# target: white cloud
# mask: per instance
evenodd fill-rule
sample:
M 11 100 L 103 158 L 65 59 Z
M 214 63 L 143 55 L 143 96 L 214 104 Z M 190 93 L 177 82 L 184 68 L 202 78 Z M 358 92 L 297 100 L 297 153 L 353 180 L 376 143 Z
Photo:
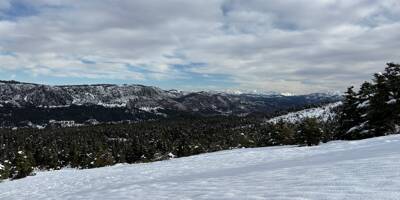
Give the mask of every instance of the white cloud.
M 81 1 L 17 0 L 38 11 L 35 15 L 17 17 L 12 21 L 0 20 L 0 52 L 13 52 L 16 56 L 0 55 L 0 70 L 26 70 L 37 76 L 68 76 L 84 78 L 104 78 L 138 80 L 149 80 L 172 79 L 188 75 L 187 71 L 203 74 L 222 74 L 228 76 L 242 88 L 286 91 L 299 93 L 341 89 L 351 84 L 356 84 L 368 78 L 370 74 L 381 69 L 385 62 L 398 60 L 400 17 L 400 3 L 396 0 L 321 0 L 317 1 L 305 0 L 272 1 L 256 0 L 212 0 L 208 1 L 198 0 L 161 0 L 131 1 L 125 0 Z M 173 64 L 206 63 L 205 65 L 176 69 Z M 11 8 L 10 1 L 0 1 L 0 12 Z M 94 60 L 94 63 L 83 63 L 82 59 Z M 140 67 L 140 70 L 132 70 L 130 66 Z

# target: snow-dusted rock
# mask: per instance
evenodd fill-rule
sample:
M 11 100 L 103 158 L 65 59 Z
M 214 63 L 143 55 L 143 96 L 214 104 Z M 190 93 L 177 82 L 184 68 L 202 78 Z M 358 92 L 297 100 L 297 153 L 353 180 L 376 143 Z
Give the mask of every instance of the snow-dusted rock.
M 287 96 L 279 94 L 232 94 L 220 92 L 184 92 L 176 90 L 163 90 L 157 87 L 138 85 L 121 85 L 107 84 L 85 85 L 71 85 L 55 86 L 16 82 L 14 81 L 0 81 L 0 105 L 7 104 L 12 104 L 21 107 L 31 105 L 44 108 L 67 108 L 72 105 L 97 105 L 105 107 L 124 107 L 152 112 L 161 108 L 166 110 L 196 112 L 211 114 L 239 114 L 257 112 L 271 112 L 295 106 L 301 106 L 323 102 L 337 100 L 341 96 L 320 93 L 296 96 L 291 95 Z
M 332 111 L 339 106 L 342 105 L 342 102 L 337 102 L 335 103 L 329 104 L 325 106 L 321 107 L 313 108 L 291 113 L 273 118 L 268 120 L 267 122 L 272 123 L 276 123 L 280 121 L 286 122 L 293 123 L 299 122 L 306 118 L 316 118 L 322 121 L 326 121 L 336 116 L 336 113 Z

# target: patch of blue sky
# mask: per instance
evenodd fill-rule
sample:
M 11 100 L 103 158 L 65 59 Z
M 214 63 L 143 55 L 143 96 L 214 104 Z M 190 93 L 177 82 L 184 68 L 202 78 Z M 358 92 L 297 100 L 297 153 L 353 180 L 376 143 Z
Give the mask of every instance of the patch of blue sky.
M 130 71 L 131 71 L 143 74 L 154 73 L 153 71 L 149 70 L 148 70 L 146 66 L 139 66 L 128 64 L 126 64 L 126 65 Z
M 190 69 L 194 68 L 203 67 L 207 66 L 207 63 L 197 62 L 191 62 L 187 64 L 175 64 L 170 66 L 172 67 L 179 70 L 186 71 L 184 72 L 190 71 Z
M 150 85 L 157 86 L 164 89 L 178 89 L 182 90 L 203 89 L 210 88 L 208 89 L 217 88 L 231 88 L 236 85 L 230 76 L 222 74 L 206 74 L 191 72 L 193 68 L 203 67 L 207 65 L 206 63 L 197 62 L 193 62 L 188 64 L 179 64 L 171 65 L 174 71 L 180 74 L 176 77 L 169 77 L 161 79 L 155 79 L 147 78 L 144 80 L 130 80 L 130 82 L 124 82 L 129 84 L 134 83 L 146 85 Z M 145 66 L 140 66 L 128 65 L 129 70 L 142 74 L 146 77 L 151 77 L 151 74 L 159 72 L 150 70 Z M 121 83 L 121 80 L 117 81 Z
M 180 80 L 177 81 L 177 85 L 185 86 L 181 89 L 190 88 L 195 88 L 200 89 L 204 88 L 213 89 L 225 89 L 234 87 L 236 84 L 231 78 L 230 76 L 222 74 L 201 74 L 191 73 L 189 78 L 188 79 Z
M 70 85 L 93 84 L 120 84 L 118 85 L 127 84 L 141 84 L 143 83 L 132 80 L 117 79 L 97 78 L 90 78 L 68 77 L 61 77 L 57 76 L 43 75 L 35 76 L 27 72 L 6 70 L 0 70 L 0 80 L 14 80 L 24 82 L 43 84 L 56 85 Z
M 12 2 L 11 0 L 11 5 L 9 9 L 4 10 L 0 15 L 0 20 L 15 20 L 21 17 L 24 17 L 36 15 L 39 13 L 39 10 L 30 4 L 24 3 L 21 1 L 17 0 L 13 0 Z
M 226 89 L 234 87 L 236 85 L 228 76 L 224 75 L 204 75 L 198 74 L 196 75 L 192 74 L 191 76 L 184 79 L 167 79 L 155 80 L 147 79 L 143 80 L 125 79 L 90 78 L 64 77 L 60 77 L 50 76 L 46 75 L 34 76 L 28 73 L 17 71 L 10 71 L 0 70 L 0 80 L 12 80 L 35 83 L 43 84 L 58 85 L 68 85 L 91 84 L 117 84 L 121 85 L 126 84 L 139 84 L 159 87 L 163 89 L 195 90 L 210 89 Z
M 64 77 L 48 75 L 34 75 L 28 71 L 0 69 L 0 80 L 12 80 L 42 84 L 59 85 L 67 85 L 74 84 L 72 85 L 85 84 L 138 84 L 156 86 L 165 89 L 194 90 L 204 90 L 226 89 L 235 87 L 237 85 L 229 75 L 221 74 L 207 74 L 192 72 L 190 69 L 197 67 L 203 67 L 207 65 L 204 63 L 191 63 L 187 65 L 173 65 L 174 69 L 179 72 L 180 76 L 178 77 L 166 77 L 162 79 L 153 79 L 151 75 L 158 72 L 151 71 L 146 68 L 146 66 L 139 66 L 127 65 L 130 71 L 140 73 L 146 78 L 142 79 L 117 79 L 100 77 L 102 78 L 94 78 Z M 87 64 L 96 64 L 96 61 L 82 59 L 81 62 Z M 1 52 L 0 54 L 9 55 L 13 55 L 13 52 Z
M 151 80 L 147 79 L 142 81 L 134 82 L 132 83 L 139 84 L 155 86 L 159 87 L 163 89 L 176 89 L 185 91 L 189 91 L 196 90 L 194 91 L 205 90 L 221 90 L 226 89 L 233 88 L 238 85 L 227 75 L 210 75 L 192 74 L 184 78 L 172 79 Z
M 9 51 L 0 51 L 0 56 L 8 56 L 17 57 L 17 54 L 15 52 Z
M 372 15 L 362 19 L 358 24 L 362 26 L 374 28 L 379 26 L 383 24 L 388 24 L 398 22 L 400 19 L 400 15 L 397 13 L 392 12 L 389 10 L 384 10 L 385 12 L 376 13 Z
M 1 66 L 0 69 L 0 80 L 18 80 L 23 81 L 25 82 L 29 77 L 30 79 L 30 75 L 26 73 L 16 70 L 9 70 L 1 69 Z
M 193 72 L 192 68 L 193 69 L 207 66 L 207 63 L 195 62 L 187 64 L 178 64 L 171 66 L 173 67 L 184 75 L 183 77 L 175 80 L 174 81 L 175 88 L 182 89 L 195 88 L 206 88 L 210 89 L 215 88 L 233 88 L 236 84 L 229 75 L 223 74 L 210 74 Z

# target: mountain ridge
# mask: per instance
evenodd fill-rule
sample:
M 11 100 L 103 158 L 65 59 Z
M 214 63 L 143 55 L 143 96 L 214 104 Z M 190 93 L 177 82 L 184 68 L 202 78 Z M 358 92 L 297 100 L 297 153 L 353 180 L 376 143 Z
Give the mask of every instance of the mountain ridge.
M 58 108 L 57 112 L 76 113 L 68 115 L 64 119 L 73 120 L 77 118 L 84 120 L 103 118 L 101 108 L 106 113 L 112 109 L 112 113 L 121 113 L 122 117 L 117 117 L 118 121 L 125 119 L 128 113 L 131 117 L 127 117 L 128 120 L 137 119 L 137 115 L 151 115 L 155 118 L 162 116 L 173 116 L 180 113 L 199 115 L 230 115 L 245 116 L 251 114 L 271 114 L 283 110 L 294 109 L 298 109 L 309 106 L 335 102 L 340 100 L 342 96 L 319 93 L 306 95 L 288 96 L 273 94 L 269 95 L 257 94 L 232 94 L 221 92 L 216 93 L 204 91 L 196 92 L 188 92 L 176 90 L 164 90 L 158 87 L 135 84 L 125 84 L 121 85 L 113 84 L 69 85 L 56 86 L 14 81 L 0 81 L 0 120 L 7 121 L 17 121 L 15 119 L 32 121 L 32 119 L 25 117 L 23 113 L 30 112 L 40 112 L 36 116 L 48 116 L 40 120 L 40 122 L 47 121 L 52 119 L 63 120 L 60 116 L 54 117 L 54 109 Z M 96 109 L 96 114 L 86 115 L 87 112 L 81 112 L 88 109 Z M 76 111 L 72 112 L 73 109 L 78 109 L 80 112 Z M 113 121 L 112 116 L 109 120 Z M 115 111 L 118 107 L 119 111 Z

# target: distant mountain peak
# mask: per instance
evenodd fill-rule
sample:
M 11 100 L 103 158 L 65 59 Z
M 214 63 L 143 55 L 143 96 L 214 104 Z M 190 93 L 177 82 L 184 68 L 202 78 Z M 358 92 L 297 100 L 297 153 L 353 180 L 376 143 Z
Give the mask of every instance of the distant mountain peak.
M 187 92 L 176 90 L 163 90 L 157 87 L 131 84 L 129 85 L 103 84 L 81 85 L 64 85 L 56 86 L 25 83 L 15 81 L 0 81 L 0 104 L 10 104 L 21 107 L 28 106 L 56 107 L 74 105 L 84 105 L 89 104 L 107 107 L 127 107 L 132 109 L 153 108 L 165 110 L 171 110 L 217 114 L 222 114 L 264 112 L 269 112 L 276 111 L 282 108 L 297 106 L 301 106 L 323 102 L 337 101 L 337 97 L 333 97 L 328 94 L 295 95 L 291 93 L 263 92 L 256 90 L 243 90 L 211 91 Z

